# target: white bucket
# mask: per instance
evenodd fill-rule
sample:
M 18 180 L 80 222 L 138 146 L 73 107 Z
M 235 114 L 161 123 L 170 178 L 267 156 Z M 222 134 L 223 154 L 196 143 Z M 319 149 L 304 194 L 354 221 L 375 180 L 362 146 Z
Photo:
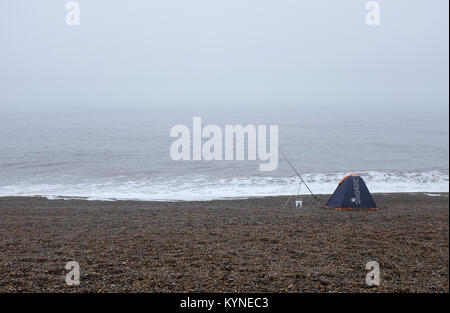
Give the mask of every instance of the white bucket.
M 295 204 L 297 208 L 301 208 L 302 206 L 303 201 L 300 199 L 296 199 L 295 202 Z

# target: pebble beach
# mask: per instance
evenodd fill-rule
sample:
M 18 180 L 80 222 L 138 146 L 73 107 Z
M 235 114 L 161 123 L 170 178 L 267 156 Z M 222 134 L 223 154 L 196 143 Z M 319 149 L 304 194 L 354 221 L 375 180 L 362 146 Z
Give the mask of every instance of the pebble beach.
M 449 292 L 449 194 L 399 193 L 373 195 L 378 207 L 377 211 L 339 211 L 321 208 L 329 196 L 319 195 L 320 203 L 315 203 L 311 197 L 303 196 L 303 208 L 296 208 L 293 200 L 285 207 L 286 197 L 174 202 L 57 200 L 34 197 L 0 197 L 0 292 L 314 292 Z M 380 286 L 366 286 L 366 263 L 373 260 L 380 264 Z M 75 260 L 80 266 L 80 285 L 67 286 L 65 264 Z

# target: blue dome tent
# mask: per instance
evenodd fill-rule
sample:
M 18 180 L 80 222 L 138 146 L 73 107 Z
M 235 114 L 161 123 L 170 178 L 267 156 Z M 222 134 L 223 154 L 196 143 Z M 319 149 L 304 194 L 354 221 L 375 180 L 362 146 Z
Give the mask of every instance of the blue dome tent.
M 375 210 L 376 206 L 375 202 L 364 181 L 360 176 L 356 175 L 348 175 L 342 179 L 338 186 L 324 207 L 325 208 L 333 208 L 339 210 L 366 209 L 370 209 Z

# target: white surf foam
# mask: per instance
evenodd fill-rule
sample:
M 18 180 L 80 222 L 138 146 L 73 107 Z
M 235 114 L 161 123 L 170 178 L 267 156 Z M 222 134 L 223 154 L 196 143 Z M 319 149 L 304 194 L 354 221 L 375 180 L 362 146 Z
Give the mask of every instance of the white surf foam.
M 12 185 L 0 186 L 0 196 L 41 196 L 50 199 L 76 199 L 99 200 L 141 200 L 164 201 L 187 200 L 205 200 L 235 198 L 242 198 L 281 195 L 289 195 L 297 192 L 299 179 L 295 177 L 248 177 L 216 178 L 209 176 L 192 175 L 167 179 L 162 177 L 143 179 L 135 181 L 117 180 L 89 183 L 67 184 L 33 184 L 21 183 Z M 449 192 L 449 177 L 448 172 L 436 171 L 400 173 L 390 173 L 374 171 L 369 172 L 359 173 L 364 179 L 370 191 L 376 193 L 413 192 Z M 348 173 L 317 173 L 315 174 L 304 174 L 304 178 L 314 193 L 321 194 L 329 194 L 334 191 L 338 182 Z M 300 194 L 308 194 L 306 187 L 301 185 Z

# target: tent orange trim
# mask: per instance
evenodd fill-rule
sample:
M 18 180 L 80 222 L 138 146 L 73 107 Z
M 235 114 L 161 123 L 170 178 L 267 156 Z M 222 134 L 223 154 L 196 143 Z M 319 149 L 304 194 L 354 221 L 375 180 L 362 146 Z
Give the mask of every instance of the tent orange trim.
M 343 178 L 338 184 L 339 185 L 345 180 L 349 177 L 353 177 L 351 176 L 355 177 L 359 175 L 353 174 L 350 175 L 348 175 Z
M 345 207 L 336 207 L 324 206 L 322 207 L 327 209 L 344 210 L 362 210 L 360 209 L 368 210 L 366 209 L 371 210 L 377 210 L 377 208 L 376 207 L 370 208 L 361 208 Z M 353 176 L 352 174 L 351 176 Z

